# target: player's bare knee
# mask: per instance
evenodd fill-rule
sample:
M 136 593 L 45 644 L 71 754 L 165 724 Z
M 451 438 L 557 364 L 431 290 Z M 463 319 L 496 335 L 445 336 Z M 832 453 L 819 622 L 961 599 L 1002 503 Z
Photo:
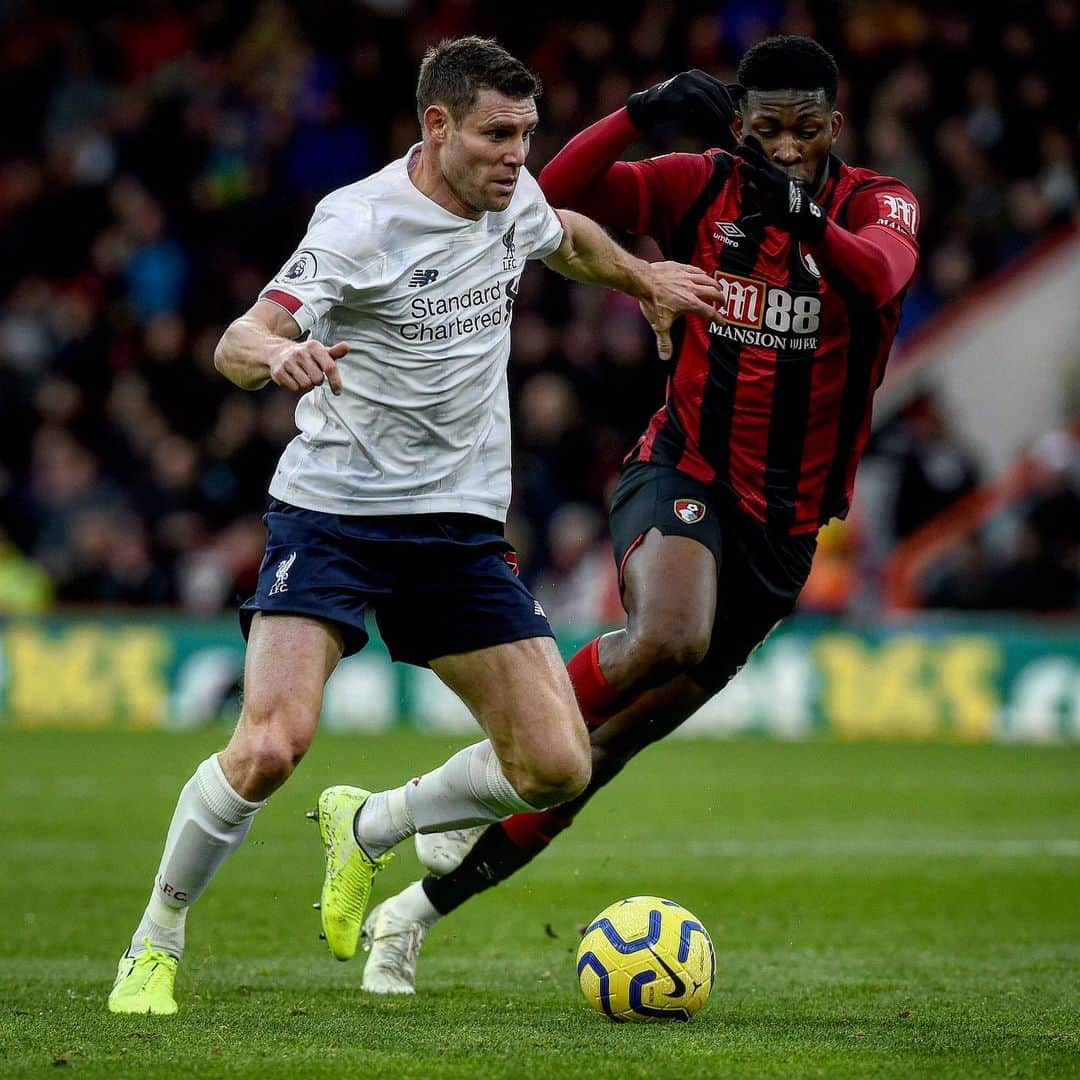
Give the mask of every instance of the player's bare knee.
M 521 797 L 531 806 L 539 810 L 555 806 L 568 801 L 582 792 L 588 783 L 588 773 L 533 773 L 523 778 L 515 787 Z
M 300 708 L 290 704 L 258 710 L 245 706 L 243 723 L 244 733 L 242 752 L 251 775 L 264 783 L 279 784 L 289 777 L 308 749 L 315 726 Z
M 306 746 L 299 745 L 284 732 L 262 732 L 251 742 L 249 759 L 252 770 L 262 781 L 281 783 L 291 775 L 306 750 Z
M 561 793 L 565 796 L 559 801 L 565 801 L 581 794 L 589 785 L 592 773 L 592 756 L 590 746 L 585 742 L 580 752 L 576 754 L 571 764 L 564 774 L 564 779 Z
M 635 666 L 642 677 L 648 677 L 651 682 L 663 682 L 679 674 L 693 669 L 704 660 L 710 645 L 711 627 L 696 625 L 693 620 L 674 615 L 670 617 L 651 619 L 631 633 L 631 656 Z
M 588 751 L 581 752 L 577 746 L 568 746 L 562 753 L 551 753 L 508 776 L 520 796 L 531 805 L 540 808 L 554 806 L 574 798 L 587 787 L 591 774 L 591 756 Z

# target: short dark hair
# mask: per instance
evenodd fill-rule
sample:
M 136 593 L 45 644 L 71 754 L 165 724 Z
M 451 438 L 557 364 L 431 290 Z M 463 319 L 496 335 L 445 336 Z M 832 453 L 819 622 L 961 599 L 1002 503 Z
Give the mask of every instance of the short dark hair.
M 436 103 L 446 106 L 455 121 L 460 121 L 474 104 L 481 89 L 493 89 L 513 99 L 536 98 L 541 92 L 540 79 L 492 38 L 467 36 L 453 39 L 446 39 L 428 48 L 421 63 L 416 95 L 418 111 L 421 121 L 426 108 Z
M 823 90 L 830 106 L 837 100 L 838 70 L 834 57 L 814 39 L 799 35 L 778 35 L 764 40 L 751 47 L 743 56 L 738 67 L 737 75 L 738 83 L 747 89 L 764 91 L 790 89 L 805 90 Z

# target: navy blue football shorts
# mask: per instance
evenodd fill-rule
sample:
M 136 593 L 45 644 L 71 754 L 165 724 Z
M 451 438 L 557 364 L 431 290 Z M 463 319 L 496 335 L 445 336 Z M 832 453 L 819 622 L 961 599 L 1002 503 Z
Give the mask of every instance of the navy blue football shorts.
M 626 561 L 651 529 L 696 540 L 713 553 L 717 568 L 717 606 L 708 653 L 700 665 L 688 674 L 711 693 L 722 689 L 779 621 L 792 612 L 808 576 L 817 542 L 816 533 L 792 536 L 769 529 L 735 506 L 733 497 L 717 485 L 707 485 L 679 470 L 652 462 L 634 462 L 625 466 L 612 497 L 609 522 L 621 589 Z
M 367 644 L 366 613 L 371 606 L 381 635 L 393 659 L 425 667 L 433 659 L 533 637 L 554 636 L 542 608 L 517 576 L 517 557 L 497 521 L 468 514 L 444 514 L 359 517 L 318 512 L 271 500 L 264 520 L 269 534 L 255 594 L 240 607 L 241 625 L 246 638 L 255 613 L 307 615 L 333 625 L 343 638 L 345 656 L 356 653 Z

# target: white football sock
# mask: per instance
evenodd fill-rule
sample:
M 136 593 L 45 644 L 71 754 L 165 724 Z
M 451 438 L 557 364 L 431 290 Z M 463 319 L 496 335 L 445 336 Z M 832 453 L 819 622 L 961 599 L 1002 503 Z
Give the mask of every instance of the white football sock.
M 417 922 L 429 929 L 442 918 L 442 914 L 434 907 L 418 880 L 408 886 L 393 899 L 394 910 L 396 914 L 409 921 Z
M 236 793 L 224 775 L 216 753 L 201 764 L 182 790 L 170 825 L 163 854 L 149 902 L 132 940 L 128 955 L 137 955 L 146 949 L 144 939 L 179 958 L 184 950 L 185 924 L 188 908 L 202 893 L 226 857 L 242 843 L 251 826 L 254 814 L 264 804 L 250 802 Z
M 371 856 L 378 856 L 414 832 L 437 832 L 460 827 L 495 822 L 520 812 L 535 812 L 539 809 L 521 798 L 505 776 L 491 743 L 485 740 L 460 751 L 434 770 L 410 781 L 398 789 L 374 794 L 367 799 L 353 824 L 357 841 Z
M 415 831 L 404 787 L 372 793 L 365 801 L 353 823 L 354 836 L 359 844 L 369 855 L 378 856 Z

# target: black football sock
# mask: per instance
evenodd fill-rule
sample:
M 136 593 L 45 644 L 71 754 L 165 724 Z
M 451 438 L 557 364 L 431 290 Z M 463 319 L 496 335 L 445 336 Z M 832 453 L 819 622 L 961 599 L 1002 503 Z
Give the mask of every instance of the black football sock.
M 522 849 L 513 842 L 498 823 L 487 828 L 459 866 L 440 878 L 430 874 L 423 878 L 422 887 L 433 906 L 443 915 L 450 913 L 471 897 L 503 881 L 529 862 L 539 852 Z
M 422 881 L 423 890 L 434 907 L 442 915 L 449 914 L 471 897 L 507 879 L 547 848 L 552 839 L 570 825 L 578 813 L 595 793 L 618 774 L 630 758 L 651 741 L 646 734 L 632 749 L 624 748 L 622 753 L 594 763 L 592 778 L 584 791 L 575 798 L 557 807 L 531 815 L 518 815 L 508 821 L 533 819 L 538 823 L 551 819 L 531 840 L 538 841 L 524 846 L 514 841 L 504 828 L 506 822 L 490 825 L 456 869 L 441 877 L 428 874 Z

